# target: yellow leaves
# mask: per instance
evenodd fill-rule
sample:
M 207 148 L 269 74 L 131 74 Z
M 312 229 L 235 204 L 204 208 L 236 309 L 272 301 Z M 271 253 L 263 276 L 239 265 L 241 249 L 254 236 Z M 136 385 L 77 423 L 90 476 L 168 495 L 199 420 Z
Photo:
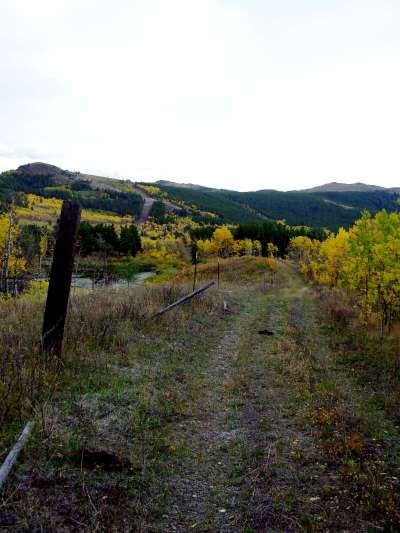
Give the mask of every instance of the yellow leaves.
M 231 232 L 226 225 L 215 230 L 211 239 L 197 240 L 198 258 L 201 260 L 212 256 L 227 257 L 234 255 L 241 256 L 245 256 L 260 255 L 261 251 L 261 244 L 259 241 L 253 240 L 247 238 L 242 240 L 235 240 Z
M 253 240 L 255 241 L 252 241 L 253 249 L 253 255 L 258 256 L 262 255 L 261 254 L 262 250 L 261 242 L 257 240 Z
M 240 240 L 234 241 L 234 246 L 233 250 L 235 254 L 236 255 L 245 256 L 249 255 L 253 255 L 253 241 L 250 239 L 243 239 L 245 240 Z
M 39 242 L 40 256 L 43 257 L 46 253 L 48 245 L 48 236 L 47 234 L 43 234 L 41 237 Z
M 215 249 L 211 240 L 207 239 L 205 240 L 198 240 L 197 242 L 198 254 L 199 259 L 203 259 L 207 257 L 209 257 L 214 254 Z
M 28 193 L 27 198 L 27 207 L 17 206 L 16 213 L 21 223 L 26 224 L 36 224 L 43 225 L 55 222 L 61 211 L 62 200 L 54 198 L 47 198 Z M 108 224 L 113 224 L 117 227 L 126 224 L 131 224 L 133 220 L 129 214 L 123 217 L 106 212 L 82 209 L 82 221 L 86 221 L 95 224 L 101 223 Z
M 267 245 L 268 256 L 271 257 L 275 257 L 275 256 L 278 252 L 278 247 L 271 242 L 270 241 Z
M 300 260 L 308 260 L 319 253 L 320 242 L 309 238 L 305 236 L 299 236 L 291 239 L 289 247 L 289 256 L 295 259 Z
M 16 222 L 13 212 L 0 217 L 0 269 L 7 277 L 20 275 L 26 272 L 26 261 L 22 256 L 19 248 L 17 244 L 17 240 L 19 228 Z
M 217 255 L 221 257 L 226 257 L 234 255 L 239 256 L 257 256 L 261 254 L 261 243 L 256 240 L 252 240 L 247 238 L 242 240 L 234 240 L 232 233 L 225 225 L 224 227 L 216 229 L 211 239 L 197 240 L 198 259 L 202 260 Z
M 304 275 L 315 282 L 333 287 L 346 287 L 355 291 L 358 296 L 358 302 L 363 320 L 366 324 L 372 312 L 376 312 L 380 316 L 383 330 L 383 326 L 388 324 L 394 312 L 400 315 L 400 213 L 387 213 L 384 209 L 373 218 L 366 211 L 348 232 L 341 228 L 336 235 L 330 235 L 325 241 L 320 244 L 305 237 L 297 237 L 291 240 L 289 251 L 291 257 L 299 262 L 300 270 Z
M 332 286 L 338 286 L 341 280 L 341 276 L 344 272 L 346 270 L 345 265 L 348 251 L 349 233 L 341 227 L 336 235 L 330 235 L 325 241 L 321 243 L 319 251 L 320 256 L 320 263 L 318 271 L 318 282 Z
M 298 261 L 299 262 L 300 270 L 304 276 L 311 280 L 316 281 L 317 275 L 316 275 L 318 268 L 317 259 L 319 255 L 321 243 L 318 241 L 305 236 L 299 236 L 291 239 L 289 247 L 289 257 Z
M 7 234 L 9 226 L 9 217 L 6 215 L 2 216 L 0 216 L 0 250 L 4 248 L 6 244 L 7 238 Z
M 150 195 L 158 195 L 161 193 L 161 189 L 159 187 L 150 185 L 141 185 L 140 187 Z
M 9 262 L 9 271 L 13 276 L 17 276 L 22 274 L 26 272 L 26 262 L 24 258 L 23 257 L 19 257 L 12 254 L 10 257 Z
M 227 226 L 225 226 L 216 229 L 213 234 L 212 241 L 215 250 L 218 255 L 222 257 L 227 257 L 233 252 L 234 248 L 234 238 L 231 232 Z

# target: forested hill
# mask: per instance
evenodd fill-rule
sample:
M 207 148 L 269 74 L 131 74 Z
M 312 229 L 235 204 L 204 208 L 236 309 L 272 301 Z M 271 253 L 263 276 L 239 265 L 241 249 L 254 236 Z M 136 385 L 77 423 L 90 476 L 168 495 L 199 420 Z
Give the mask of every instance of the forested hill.
M 303 225 L 334 230 L 352 225 L 364 209 L 368 209 L 373 214 L 382 209 L 390 211 L 399 211 L 399 194 L 385 190 L 375 190 L 364 192 L 355 191 L 345 192 L 284 192 L 272 190 L 264 190 L 252 192 L 241 192 L 213 189 L 198 189 L 191 187 L 180 187 L 177 183 L 173 186 L 158 181 L 157 185 L 164 195 L 173 201 L 214 213 L 227 223 L 244 223 L 258 221 L 264 218 L 276 220 L 284 220 L 291 225 Z
M 25 195 L 31 194 L 50 199 L 77 199 L 85 209 L 99 212 L 112 213 L 118 216 L 131 216 L 142 222 L 144 199 L 150 206 L 153 199 L 158 200 L 153 211 L 146 214 L 152 216 L 157 211 L 174 211 L 177 216 L 188 216 L 199 222 L 210 224 L 245 224 L 266 220 L 284 220 L 291 226 L 303 225 L 319 229 L 325 228 L 336 230 L 342 226 L 348 229 L 366 208 L 372 215 L 384 208 L 388 211 L 400 211 L 399 195 L 396 189 L 387 189 L 359 184 L 349 186 L 335 183 L 305 191 L 284 192 L 273 190 L 263 190 L 252 192 L 240 192 L 217 189 L 190 184 L 179 184 L 168 181 L 160 181 L 153 184 L 137 184 L 132 181 L 96 176 L 63 170 L 55 166 L 44 163 L 31 163 L 0 174 L 0 205 L 11 198 L 18 204 L 27 206 Z
M 53 198 L 61 200 L 68 199 L 78 200 L 83 208 L 114 213 L 120 216 L 130 215 L 135 217 L 141 213 L 143 205 L 143 198 L 134 190 L 134 184 L 128 180 L 120 180 L 83 174 L 79 172 L 72 172 L 44 163 L 34 163 L 21 166 L 17 169 L 4 172 L 0 174 L 0 203 L 13 200 L 16 204 L 24 205 L 24 195 L 32 194 L 48 198 Z

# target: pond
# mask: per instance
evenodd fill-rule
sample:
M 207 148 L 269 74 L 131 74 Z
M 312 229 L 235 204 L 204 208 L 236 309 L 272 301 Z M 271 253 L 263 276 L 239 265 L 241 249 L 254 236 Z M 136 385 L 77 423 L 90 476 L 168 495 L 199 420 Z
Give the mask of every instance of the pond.
M 72 287 L 79 289 L 93 289 L 93 283 L 92 278 L 76 276 L 74 275 L 72 278 Z M 123 279 L 112 281 L 112 282 L 106 285 L 104 281 L 100 281 L 95 284 L 95 288 L 103 287 L 112 288 L 116 288 L 127 287 L 128 285 L 127 281 Z M 156 272 L 139 272 L 134 278 L 129 285 L 138 285 L 143 283 L 147 279 L 156 275 Z

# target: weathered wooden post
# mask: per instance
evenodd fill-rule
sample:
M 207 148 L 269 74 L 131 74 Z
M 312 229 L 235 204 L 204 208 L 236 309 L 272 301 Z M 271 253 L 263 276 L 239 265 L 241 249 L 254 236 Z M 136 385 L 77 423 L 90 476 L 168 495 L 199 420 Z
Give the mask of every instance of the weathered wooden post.
M 220 261 L 218 256 L 217 269 L 217 287 L 219 290 L 220 280 Z
M 79 227 L 81 210 L 79 204 L 69 201 L 64 201 L 62 207 L 59 225 L 59 230 L 54 252 L 44 318 L 42 336 L 42 342 L 43 352 L 46 358 L 50 356 L 61 357 L 61 352 L 64 328 L 68 304 L 73 270 L 75 246 Z
M 191 290 L 195 291 L 196 282 L 197 274 L 197 242 L 194 242 L 193 241 L 191 250 L 192 254 L 192 263 L 194 266 L 193 286 L 193 289 Z

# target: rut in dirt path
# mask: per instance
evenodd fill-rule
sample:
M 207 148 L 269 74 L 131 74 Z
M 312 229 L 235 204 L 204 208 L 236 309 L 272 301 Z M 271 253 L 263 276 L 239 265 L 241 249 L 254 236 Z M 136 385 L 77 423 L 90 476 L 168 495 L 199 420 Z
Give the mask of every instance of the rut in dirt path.
M 196 409 L 196 416 L 182 424 L 176 430 L 182 433 L 186 448 L 190 450 L 190 458 L 182 464 L 178 465 L 176 474 L 169 484 L 171 492 L 174 496 L 172 507 L 165 517 L 165 530 L 186 531 L 191 528 L 201 531 L 242 531 L 242 513 L 247 504 L 243 499 L 248 496 L 243 493 L 243 481 L 241 473 L 243 449 L 250 440 L 257 439 L 257 424 L 261 416 L 258 403 L 258 392 L 249 389 L 249 379 L 238 366 L 238 361 L 248 351 L 248 337 L 256 338 L 256 343 L 263 346 L 262 352 L 265 353 L 271 341 L 268 337 L 259 335 L 258 331 L 266 327 L 270 329 L 275 327 L 272 323 L 279 316 L 276 307 L 269 301 L 267 306 L 265 294 L 253 292 L 248 296 L 244 291 L 234 297 L 242 301 L 239 314 L 232 316 L 229 325 L 218 347 L 209 354 L 208 367 L 203 373 L 202 396 L 198 401 Z M 255 388 L 263 390 L 266 386 L 265 376 L 256 372 L 250 381 L 259 381 Z M 246 390 L 246 398 L 242 398 L 243 386 Z M 244 409 L 247 416 L 241 416 Z

